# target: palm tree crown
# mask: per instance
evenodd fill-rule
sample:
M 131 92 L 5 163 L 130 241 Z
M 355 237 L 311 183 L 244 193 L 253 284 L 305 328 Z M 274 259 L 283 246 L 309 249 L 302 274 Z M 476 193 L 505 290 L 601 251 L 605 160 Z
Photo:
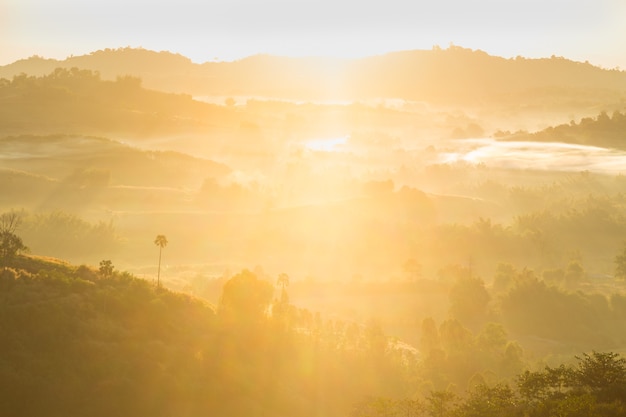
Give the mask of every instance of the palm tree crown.
M 161 248 L 167 246 L 168 242 L 168 241 L 165 235 L 157 235 L 155 239 L 154 243 Z

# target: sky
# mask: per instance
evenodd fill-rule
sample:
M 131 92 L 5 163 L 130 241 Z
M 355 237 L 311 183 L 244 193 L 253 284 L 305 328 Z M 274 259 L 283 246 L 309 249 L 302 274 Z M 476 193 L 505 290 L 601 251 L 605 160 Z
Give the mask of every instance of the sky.
M 429 49 L 436 45 L 445 48 L 452 45 L 482 50 L 492 55 L 507 57 L 522 56 L 532 58 L 559 56 L 578 61 L 586 61 L 605 68 L 626 68 L 626 0 L 395 0 L 377 1 L 307 0 L 180 0 L 173 1 L 133 0 L 0 0 L 0 66 L 34 55 L 59 59 L 107 48 L 134 47 L 179 53 L 198 63 L 209 61 L 229 61 L 260 53 L 289 56 L 361 57 L 402 50 Z

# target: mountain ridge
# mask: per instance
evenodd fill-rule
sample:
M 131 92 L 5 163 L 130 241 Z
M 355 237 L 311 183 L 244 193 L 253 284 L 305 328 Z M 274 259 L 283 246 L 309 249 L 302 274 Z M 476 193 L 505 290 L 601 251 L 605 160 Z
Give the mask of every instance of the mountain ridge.
M 269 55 L 255 55 L 234 61 L 194 63 L 189 58 L 166 51 L 157 52 L 145 49 L 127 48 L 99 50 L 86 55 L 68 57 L 64 60 L 47 59 L 35 56 L 0 67 L 0 77 L 8 78 L 24 73 L 31 75 L 44 75 L 59 67 L 67 68 L 76 67 L 99 72 L 107 80 L 129 75 L 142 78 L 144 85 L 149 88 L 163 91 L 196 95 L 259 95 L 278 98 L 309 99 L 343 99 L 356 100 L 381 97 L 455 103 L 509 100 L 528 92 L 549 97 L 555 90 L 600 95 L 624 96 L 626 92 L 626 72 L 614 69 L 606 69 L 590 64 L 553 56 L 549 58 L 506 58 L 490 55 L 483 51 L 452 46 L 447 49 L 401 51 L 361 58 L 288 57 Z

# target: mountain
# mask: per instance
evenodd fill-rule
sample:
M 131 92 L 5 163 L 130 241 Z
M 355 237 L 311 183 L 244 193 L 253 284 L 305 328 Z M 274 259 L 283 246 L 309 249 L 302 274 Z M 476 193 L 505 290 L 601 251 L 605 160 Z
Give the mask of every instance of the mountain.
M 454 104 L 508 103 L 523 99 L 529 101 L 564 99 L 576 101 L 618 100 L 626 94 L 626 72 L 599 68 L 587 63 L 576 62 L 560 57 L 536 59 L 517 58 L 507 59 L 489 55 L 482 51 L 452 46 L 447 49 L 419 50 L 396 52 L 359 59 L 295 58 L 259 55 L 232 62 L 209 62 L 198 64 L 180 55 L 170 53 L 128 48 L 99 50 L 88 55 L 70 57 L 62 61 L 33 57 L 0 67 L 0 77 L 10 78 L 21 73 L 40 75 L 49 73 L 58 67 L 88 69 L 99 72 L 103 78 L 112 80 L 119 76 L 131 75 L 141 78 L 147 88 L 199 96 L 259 96 L 305 100 L 356 100 L 381 97 Z

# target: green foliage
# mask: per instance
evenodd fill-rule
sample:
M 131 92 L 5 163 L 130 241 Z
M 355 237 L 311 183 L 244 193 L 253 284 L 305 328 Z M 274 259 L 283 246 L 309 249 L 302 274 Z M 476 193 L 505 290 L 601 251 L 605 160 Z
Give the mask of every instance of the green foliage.
M 581 386 L 588 389 L 595 394 L 598 399 L 609 402 L 626 398 L 626 359 L 622 358 L 619 354 L 612 352 L 603 353 L 594 351 L 590 354 L 584 353 L 582 357 L 578 358 L 579 362 L 578 367 L 576 370 L 577 383 Z
M 4 266 L 11 261 L 20 253 L 29 250 L 24 244 L 20 236 L 15 233 L 21 224 L 22 220 L 22 214 L 15 211 L 11 211 L 0 214 L 0 264 Z
M 58 210 L 50 212 L 25 213 L 23 224 L 23 236 L 34 243 L 31 248 L 34 253 L 42 253 L 61 258 L 71 257 L 77 259 L 92 258 L 102 254 L 112 253 L 120 247 L 120 239 L 112 222 L 106 222 L 102 221 L 91 223 L 74 214 Z
M 351 413 L 351 417 L 418 417 L 424 415 L 426 405 L 423 401 L 415 399 L 405 399 L 393 400 L 389 398 L 381 397 L 368 397 L 355 405 Z
M 577 343 L 590 348 L 600 346 L 604 347 L 613 345 L 620 336 L 619 328 L 623 328 L 625 322 L 615 319 L 606 296 L 597 294 L 588 294 L 581 292 L 570 292 L 548 284 L 533 275 L 529 275 L 518 280 L 513 288 L 501 298 L 500 302 L 502 318 L 504 323 L 510 331 L 523 335 L 530 335 L 549 340 L 557 340 L 569 343 Z
M 548 415 L 589 416 L 619 415 L 626 405 L 626 361 L 617 354 L 612 352 L 601 353 L 595 351 L 590 354 L 584 353 L 582 357 L 577 357 L 579 363 L 574 367 L 562 365 L 556 368 L 547 367 L 542 371 L 534 372 L 526 371 L 518 377 L 518 385 L 519 391 L 524 401 L 522 407 L 530 411 L 531 415 L 541 416 Z
M 499 384 L 492 387 L 484 385 L 479 385 L 472 390 L 460 406 L 458 410 L 458 416 L 463 417 L 497 417 L 511 414 L 517 404 L 516 398 L 514 393 L 508 385 Z
M 293 326 L 279 326 L 273 321 L 284 318 L 265 314 L 275 287 L 248 271 L 242 271 L 225 283 L 218 314 L 210 307 L 196 299 L 154 286 L 127 273 L 112 270 L 109 262 L 103 260 L 104 275 L 84 265 L 78 267 L 31 258 L 21 258 L 20 267 L 0 270 L 0 327 L 3 337 L 0 353 L 0 401 L 5 412 L 13 416 L 42 415 L 59 416 L 88 414 L 93 416 L 126 415 L 182 416 L 211 415 L 235 416 L 244 415 L 346 415 L 354 403 L 365 395 L 397 395 L 406 385 L 404 366 L 408 357 L 394 354 L 380 328 L 367 332 L 343 323 L 313 318 L 307 311 L 292 307 L 287 311 Z M 417 403 L 404 401 L 397 403 L 401 410 L 415 409 Z
M 450 415 L 456 406 L 457 396 L 453 393 L 449 391 L 432 391 L 426 398 L 426 409 L 430 417 L 445 417 Z
M 564 124 L 547 128 L 541 131 L 528 136 L 532 140 L 565 142 L 622 149 L 626 149 L 626 114 L 616 111 L 610 116 L 604 111 L 594 118 L 588 117 L 582 119 L 577 123 Z
M 212 308 L 194 298 L 156 287 L 129 274 L 115 271 L 106 259 L 101 263 L 100 274 L 84 265 L 78 267 L 19 256 L 21 266 L 0 270 L 0 328 L 5 339 L 0 346 L 0 384 L 8 389 L 0 391 L 0 401 L 10 415 L 81 415 L 89 410 L 89 415 L 227 415 L 347 415 L 368 417 L 397 416 L 455 416 L 464 417 L 501 416 L 597 415 L 618 416 L 625 408 L 626 362 L 618 354 L 591 352 L 580 357 L 576 366 L 547 367 L 539 372 L 526 371 L 518 377 L 517 392 L 503 382 L 487 382 L 522 356 L 519 347 L 509 341 L 502 324 L 489 323 L 475 336 L 455 320 L 444 321 L 438 329 L 434 320 L 423 320 L 424 345 L 431 350 L 421 361 L 395 347 L 378 323 L 373 321 L 363 328 L 336 320 L 326 320 L 288 304 L 284 315 L 267 315 L 275 286 L 246 269 L 225 282 L 217 316 Z M 406 394 L 416 392 L 417 383 L 438 383 L 419 397 Z M 422 381 L 412 381 L 411 374 L 423 377 Z M 280 325 L 287 316 L 292 326 Z
M 203 384 L 206 365 L 200 358 L 210 346 L 207 337 L 214 327 L 213 311 L 195 300 L 168 292 L 155 292 L 148 283 L 124 274 L 113 274 L 110 279 L 101 280 L 79 267 L 73 272 L 63 269 L 39 269 L 37 273 L 19 270 L 0 276 L 0 325 L 4 341 L 0 346 L 0 397 L 4 412 L 14 416 L 43 415 L 56 416 L 89 414 L 95 416 L 118 415 L 166 415 L 183 412 L 185 403 L 196 396 L 197 384 Z M 205 398 L 210 402 L 209 388 L 203 388 Z
M 238 325 L 249 326 L 260 322 L 265 319 L 268 307 L 271 300 L 274 289 L 272 285 L 268 282 L 260 279 L 253 273 L 248 270 L 244 270 L 227 281 L 224 286 L 218 309 L 219 314 L 225 320 L 233 325 Z
M 421 406 L 409 410 L 414 413 L 409 415 L 436 417 L 452 416 L 465 417 L 491 417 L 517 416 L 540 417 L 563 416 L 621 416 L 626 408 L 625 360 L 615 353 L 610 352 L 604 353 L 593 352 L 582 356 L 576 366 L 545 367 L 543 371 L 526 371 L 518 376 L 516 390 L 505 383 L 486 384 L 482 382 L 472 386 L 460 396 L 449 390 L 432 390 L 416 403 Z M 392 400 L 386 397 L 369 398 L 358 404 L 353 415 L 378 417 L 402 415 L 399 405 L 408 400 Z
M 420 374 L 425 385 L 429 385 L 438 390 L 453 386 L 458 387 L 456 393 L 460 389 L 484 383 L 486 379 L 508 380 L 522 370 L 526 364 L 523 350 L 519 344 L 509 340 L 506 330 L 500 323 L 487 323 L 476 335 L 455 319 L 449 319 L 442 322 L 438 329 L 432 319 L 425 319 L 422 324 L 422 360 L 420 364 Z
M 426 354 L 430 354 L 431 352 L 441 348 L 441 344 L 438 327 L 432 317 L 427 317 L 422 320 L 421 327 L 420 350 Z
M 5 232 L 0 232 L 0 259 L 3 263 L 12 259 L 21 252 L 28 250 L 20 237 L 12 233 L 4 231 Z
M 490 296 L 482 279 L 470 276 L 458 278 L 450 290 L 450 310 L 453 317 L 468 325 L 476 325 L 486 317 Z
M 527 370 L 518 377 L 517 386 L 522 397 L 530 404 L 537 404 L 545 401 L 549 399 L 560 398 L 564 396 L 571 388 L 574 384 L 575 376 L 575 372 L 570 368 L 562 365 L 556 368 L 545 367 L 544 371 L 532 372 Z
M 58 68 L 48 75 L 37 77 L 24 74 L 17 75 L 8 83 L 0 83 L 0 98 L 5 103 L 0 110 L 0 120 L 5 127 L 17 130 L 52 129 L 61 127 L 67 132 L 125 131 L 140 134 L 149 134 L 158 129 L 161 133 L 185 130 L 190 131 L 197 130 L 202 125 L 198 120 L 215 114 L 216 106 L 193 101 L 190 96 L 169 94 L 141 89 L 141 79 L 129 76 L 119 77 L 114 81 L 101 80 L 99 72 L 75 68 Z M 189 123 L 181 124 L 180 119 L 188 119 Z

